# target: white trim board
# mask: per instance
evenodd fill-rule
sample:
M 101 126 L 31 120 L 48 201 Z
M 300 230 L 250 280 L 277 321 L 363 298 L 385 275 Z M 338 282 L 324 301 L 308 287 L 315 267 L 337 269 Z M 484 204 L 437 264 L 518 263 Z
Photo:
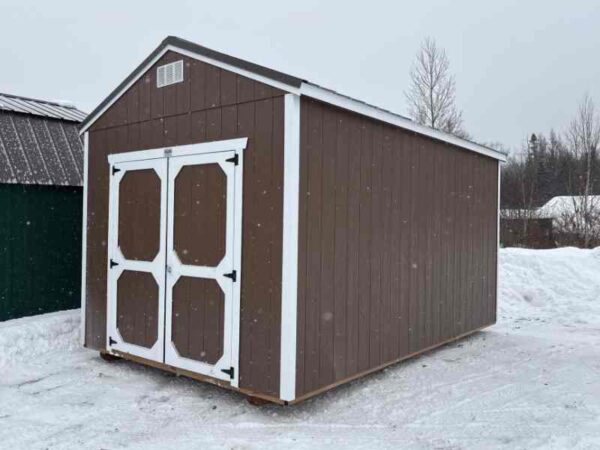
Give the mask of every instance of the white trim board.
M 108 160 L 109 164 L 113 164 L 135 160 L 158 159 L 166 156 L 170 157 L 185 156 L 198 154 L 213 153 L 229 151 L 241 151 L 245 149 L 247 145 L 248 138 L 239 138 L 235 139 L 207 142 L 203 143 L 175 146 L 129 152 L 124 153 L 108 154 Z
M 297 311 L 298 242 L 299 202 L 300 158 L 300 96 L 293 94 L 286 94 L 284 102 L 284 186 L 282 264 L 282 296 L 281 329 L 280 392 L 280 399 L 290 402 L 296 398 L 296 391 Z
M 241 289 L 243 277 L 242 257 L 243 241 L 243 184 L 244 162 L 244 151 L 246 147 L 247 138 L 244 138 L 244 146 L 237 149 L 238 163 L 234 168 L 235 175 L 234 180 L 234 235 L 233 262 L 234 270 L 237 270 L 238 278 L 237 282 L 233 284 L 232 324 L 231 341 L 231 366 L 235 368 L 234 377 L 230 382 L 231 386 L 239 387 L 239 364 L 240 342 L 241 314 Z
M 81 344 L 85 346 L 86 326 L 86 282 L 87 260 L 87 208 L 88 180 L 88 171 L 89 137 L 89 133 L 85 132 L 84 136 L 83 157 L 84 161 L 83 170 L 83 193 L 82 222 L 82 248 L 81 271 L 81 325 L 80 323 L 81 331 Z
M 144 66 L 138 69 L 136 75 L 80 130 L 80 134 L 86 132 L 93 123 L 105 112 L 168 51 L 172 51 L 235 73 L 290 93 L 307 96 L 399 127 L 408 130 L 502 161 L 506 161 L 506 155 L 498 151 L 470 141 L 421 125 L 407 118 L 340 94 L 308 82 L 303 82 L 299 88 L 281 82 L 200 54 L 192 51 L 169 44 Z
M 501 200 L 501 164 L 499 161 L 498 165 L 497 196 L 497 238 L 496 261 L 496 288 L 495 311 L 495 315 L 497 318 L 498 310 L 497 312 L 498 307 L 500 290 L 499 283 L 500 272 L 499 268 L 500 246 L 500 222 Z

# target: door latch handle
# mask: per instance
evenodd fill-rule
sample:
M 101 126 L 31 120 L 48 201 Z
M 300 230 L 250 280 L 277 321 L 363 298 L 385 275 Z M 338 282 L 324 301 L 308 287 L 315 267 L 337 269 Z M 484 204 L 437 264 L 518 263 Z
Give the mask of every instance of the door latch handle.
M 166 269 L 167 271 L 167 273 L 171 274 L 172 272 L 172 267 L 171 265 L 167 265 Z

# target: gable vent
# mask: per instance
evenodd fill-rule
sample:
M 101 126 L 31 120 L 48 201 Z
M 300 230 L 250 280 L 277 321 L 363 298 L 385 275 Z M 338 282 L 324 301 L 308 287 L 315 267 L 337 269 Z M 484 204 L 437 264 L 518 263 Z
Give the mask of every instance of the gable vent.
M 183 59 L 175 62 L 160 66 L 157 69 L 157 87 L 159 88 L 181 82 L 183 81 Z

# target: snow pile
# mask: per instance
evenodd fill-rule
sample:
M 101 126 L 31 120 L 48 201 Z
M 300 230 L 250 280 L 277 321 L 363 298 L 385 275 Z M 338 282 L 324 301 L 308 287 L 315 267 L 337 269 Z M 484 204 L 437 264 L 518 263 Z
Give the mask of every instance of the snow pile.
M 536 250 L 511 248 L 500 250 L 500 288 L 499 311 L 500 318 L 523 320 L 547 321 L 570 325 L 597 323 L 600 316 L 600 247 L 592 250 L 585 250 L 573 248 L 564 248 L 549 250 Z
M 35 361 L 37 357 L 41 356 L 50 352 L 71 350 L 79 346 L 80 326 L 80 317 L 79 310 L 74 310 L 53 313 L 2 322 L 0 322 L 0 369 L 4 366 L 21 362 L 28 362 Z

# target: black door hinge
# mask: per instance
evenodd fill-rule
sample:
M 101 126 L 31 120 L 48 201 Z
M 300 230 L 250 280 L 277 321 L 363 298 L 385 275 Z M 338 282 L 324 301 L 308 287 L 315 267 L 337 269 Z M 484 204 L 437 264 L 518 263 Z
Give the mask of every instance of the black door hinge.
M 235 368 L 231 367 L 228 369 L 222 369 L 221 371 L 226 374 L 229 375 L 230 379 L 233 379 L 234 377 L 234 369 Z
M 239 158 L 237 153 L 231 158 L 226 159 L 226 162 L 231 162 L 235 165 L 237 166 L 239 162 Z
M 120 264 L 116 263 L 113 259 L 110 259 L 110 266 L 111 270 L 114 266 L 118 266 Z
M 111 346 L 117 343 L 117 341 L 116 341 L 111 337 L 109 337 L 109 346 Z
M 112 175 L 115 175 L 116 173 L 121 171 L 122 170 L 114 166 L 112 168 Z
M 237 278 L 237 274 L 236 270 L 233 270 L 232 272 L 224 274 L 225 277 L 229 278 L 234 282 L 236 282 Z

